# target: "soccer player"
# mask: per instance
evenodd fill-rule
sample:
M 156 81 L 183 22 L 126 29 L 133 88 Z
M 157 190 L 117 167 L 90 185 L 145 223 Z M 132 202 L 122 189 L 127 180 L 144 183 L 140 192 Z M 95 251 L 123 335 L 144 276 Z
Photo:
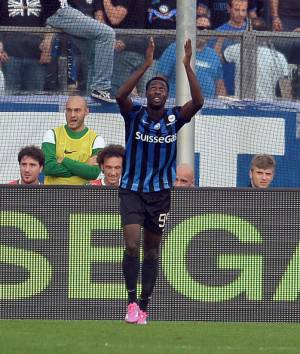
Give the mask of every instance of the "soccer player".
M 20 171 L 20 179 L 8 182 L 8 184 L 34 185 L 38 185 L 41 184 L 39 180 L 39 176 L 43 169 L 45 160 L 43 151 L 39 148 L 35 146 L 26 146 L 20 150 L 18 155 L 18 159 Z
M 250 187 L 255 188 L 268 188 L 273 180 L 275 173 L 276 162 L 273 156 L 266 154 L 262 154 L 258 155 L 255 155 L 252 160 L 250 169 L 249 173 L 250 179 Z
M 118 187 L 120 182 L 121 172 L 122 174 L 122 168 L 124 153 L 124 147 L 121 145 L 116 145 L 112 144 L 105 147 L 102 151 L 97 154 L 97 162 L 104 175 L 104 178 L 100 178 L 93 180 L 88 183 L 89 185 Z
M 176 179 L 174 185 L 176 187 L 194 187 L 195 185 L 194 171 L 190 165 L 184 163 L 179 165 L 178 165 L 176 169 Z
M 155 46 L 153 38 L 150 38 L 146 53 L 144 62 L 128 79 L 119 89 L 116 95 L 116 99 L 125 122 L 125 156 L 119 194 L 120 198 L 120 208 L 125 248 L 122 265 L 125 282 L 128 293 L 128 305 L 125 321 L 131 323 L 146 324 L 148 315 L 147 308 L 157 278 L 159 263 L 159 246 L 170 207 L 170 190 L 175 179 L 176 149 L 177 132 L 184 124 L 188 123 L 203 105 L 204 101 L 198 81 L 190 65 L 192 54 L 191 39 L 187 40 L 184 46 L 185 53 L 183 61 L 189 84 L 192 99 L 181 107 L 165 108 L 169 87 L 168 83 L 163 77 L 154 77 L 147 82 L 146 89 L 147 107 L 133 103 L 129 95 L 148 68 L 152 65 Z M 139 256 L 139 250 L 141 226 L 144 230 L 143 249 L 144 253 L 141 278 L 142 289 L 139 301 L 137 299 L 137 283 L 140 265 Z

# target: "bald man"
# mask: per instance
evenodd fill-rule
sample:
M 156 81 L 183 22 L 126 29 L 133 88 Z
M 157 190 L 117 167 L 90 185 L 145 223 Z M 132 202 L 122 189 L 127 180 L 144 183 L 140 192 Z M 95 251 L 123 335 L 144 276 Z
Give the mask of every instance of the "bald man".
M 194 187 L 195 185 L 195 181 L 193 168 L 190 165 L 186 164 L 181 164 L 177 166 L 176 171 L 176 179 L 174 185 L 176 187 Z
M 86 100 L 80 96 L 72 96 L 67 99 L 65 110 L 66 124 L 47 131 L 44 137 L 42 145 L 42 149 L 45 155 L 45 165 L 44 169 L 45 177 L 45 184 L 50 185 L 84 185 L 90 180 L 96 179 L 100 172 L 96 159 L 97 153 L 103 149 L 105 145 L 104 139 L 92 130 L 85 126 L 85 120 L 89 112 Z

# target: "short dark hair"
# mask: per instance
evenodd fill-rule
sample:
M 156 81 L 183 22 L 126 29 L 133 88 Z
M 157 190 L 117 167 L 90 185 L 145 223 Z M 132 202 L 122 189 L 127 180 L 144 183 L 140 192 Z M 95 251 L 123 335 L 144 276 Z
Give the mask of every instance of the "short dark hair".
M 161 81 L 165 82 L 165 83 L 167 87 L 168 93 L 169 91 L 169 84 L 168 82 L 164 77 L 160 76 L 154 76 L 156 77 L 152 77 L 146 84 L 146 90 L 147 92 L 148 88 L 152 81 L 160 80 Z
M 254 18 L 250 21 L 252 28 L 252 30 L 259 31 L 268 31 L 269 28 L 268 27 L 266 22 L 261 18 Z
M 276 164 L 276 162 L 273 156 L 268 154 L 259 154 L 254 156 L 251 162 L 251 170 L 255 169 L 253 168 L 255 167 L 261 169 L 271 169 L 271 168 L 275 170 Z
M 31 146 L 27 146 L 21 149 L 18 154 L 18 161 L 20 165 L 22 159 L 24 156 L 28 156 L 32 158 L 37 161 L 38 161 L 39 165 L 44 167 L 45 159 L 44 153 L 43 152 L 39 147 L 32 145 Z
M 248 0 L 230 0 L 228 1 L 228 5 L 231 9 L 233 1 L 238 1 L 250 3 L 249 2 Z
M 200 19 L 204 19 L 208 21 L 209 25 L 208 27 L 203 27 L 199 28 L 197 25 L 197 29 L 200 30 L 211 29 L 211 22 L 210 18 L 206 15 L 202 14 L 204 15 L 197 15 L 196 22 L 197 24 L 197 20 Z
M 111 144 L 107 146 L 97 154 L 97 162 L 100 167 L 101 165 L 105 163 L 103 162 L 107 159 L 113 157 L 119 157 L 123 159 L 125 155 L 125 150 L 123 146 L 121 145 L 117 145 Z

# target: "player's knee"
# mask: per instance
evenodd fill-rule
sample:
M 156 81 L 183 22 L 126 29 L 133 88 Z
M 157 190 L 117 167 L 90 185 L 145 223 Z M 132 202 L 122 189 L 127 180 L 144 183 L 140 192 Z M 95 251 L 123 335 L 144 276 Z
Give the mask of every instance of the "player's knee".
M 128 256 L 129 255 L 131 257 L 138 257 L 139 255 L 139 246 L 136 244 L 131 244 L 127 245 L 125 250 Z
M 159 258 L 159 249 L 157 248 L 151 248 L 153 249 L 145 250 L 144 251 L 144 258 L 150 260 L 154 260 Z

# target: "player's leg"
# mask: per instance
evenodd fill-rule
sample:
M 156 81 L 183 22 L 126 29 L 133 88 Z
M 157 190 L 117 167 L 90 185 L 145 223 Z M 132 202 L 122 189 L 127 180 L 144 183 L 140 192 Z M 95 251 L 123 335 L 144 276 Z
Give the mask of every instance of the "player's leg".
M 139 256 L 140 234 L 140 224 L 131 224 L 123 226 L 123 234 L 124 238 L 125 246 L 122 265 L 125 282 L 128 293 L 128 303 L 137 302 L 137 292 L 136 294 L 137 283 L 140 265 Z
M 140 298 L 139 303 L 140 309 L 140 313 L 138 323 L 141 324 L 147 324 L 147 309 L 156 281 L 158 273 L 159 267 L 159 247 L 162 235 L 152 232 L 148 229 L 144 229 L 144 256 L 142 264 L 142 289 Z
M 146 210 L 146 216 L 144 224 L 144 257 L 142 265 L 142 290 L 139 303 L 140 307 L 140 312 L 138 322 L 138 324 L 147 324 L 147 309 L 157 278 L 159 267 L 159 247 L 170 207 L 171 199 L 171 194 L 170 190 L 164 190 L 164 191 L 149 193 L 143 195 L 144 199 L 144 203 Z
M 137 302 L 137 286 L 140 264 L 139 256 L 140 238 L 140 230 L 143 218 L 142 211 L 142 205 L 138 193 L 120 189 L 119 195 L 120 199 L 120 206 L 121 218 L 123 229 L 123 234 L 125 245 L 122 264 L 123 274 L 128 295 L 128 300 L 127 313 L 125 318 L 126 322 L 133 323 L 137 322 L 139 312 L 139 308 Z

